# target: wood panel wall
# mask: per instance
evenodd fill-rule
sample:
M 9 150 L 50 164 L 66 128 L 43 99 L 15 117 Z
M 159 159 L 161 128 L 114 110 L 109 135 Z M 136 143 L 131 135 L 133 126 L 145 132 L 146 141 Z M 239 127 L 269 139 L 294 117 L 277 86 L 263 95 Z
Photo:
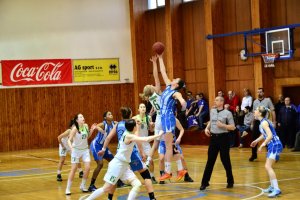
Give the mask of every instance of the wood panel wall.
M 109 85 L 78 86 L 62 87 L 28 88 L 6 89 L 0 89 L 0 96 L 1 101 L 0 108 L 1 112 L 0 117 L 0 151 L 9 151 L 29 149 L 58 147 L 57 136 L 67 129 L 70 119 L 77 113 L 83 113 L 86 122 L 90 125 L 95 122 L 99 122 L 103 120 L 102 116 L 104 112 L 108 110 L 112 112 L 116 120 L 121 120 L 119 110 L 121 106 L 134 106 L 134 95 L 133 84 L 113 84 Z

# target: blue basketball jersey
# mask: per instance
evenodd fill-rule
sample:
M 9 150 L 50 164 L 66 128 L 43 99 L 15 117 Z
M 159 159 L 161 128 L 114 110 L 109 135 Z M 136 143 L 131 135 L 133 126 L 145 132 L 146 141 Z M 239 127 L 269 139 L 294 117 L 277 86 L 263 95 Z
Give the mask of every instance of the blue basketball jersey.
M 97 135 L 94 139 L 96 143 L 103 145 L 104 142 L 107 136 L 113 127 L 114 125 L 114 124 L 113 120 L 111 124 L 109 124 L 105 121 L 101 122 L 104 124 L 104 129 L 105 133 L 103 134 L 100 132 L 99 131 Z
M 263 129 L 261 124 L 262 124 L 263 121 L 267 121 L 267 122 L 269 125 L 270 129 L 272 133 L 272 138 L 270 142 L 269 141 L 269 145 L 271 143 L 275 144 L 280 143 L 282 142 L 280 140 L 276 133 L 275 129 L 270 121 L 265 118 L 264 118 L 260 121 L 260 125 L 259 127 L 260 131 L 263 135 L 263 136 L 265 140 L 267 138 L 267 134 L 264 129 Z
M 171 96 L 176 92 L 177 92 L 176 90 L 172 90 L 171 87 L 171 85 L 168 85 L 166 89 L 163 92 L 161 96 L 161 104 L 160 102 L 161 108 L 161 115 L 172 114 L 174 114 L 173 110 L 176 103 L 176 100 Z

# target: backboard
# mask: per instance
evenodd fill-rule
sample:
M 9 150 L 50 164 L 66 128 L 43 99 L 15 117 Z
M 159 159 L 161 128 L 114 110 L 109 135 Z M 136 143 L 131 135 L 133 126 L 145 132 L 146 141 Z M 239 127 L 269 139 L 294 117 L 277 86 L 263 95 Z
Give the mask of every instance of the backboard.
M 280 55 L 279 59 L 288 59 L 292 57 L 292 50 L 291 41 L 290 28 L 281 28 L 283 29 L 271 30 L 265 32 L 266 48 L 266 53 L 270 53 L 274 54 L 278 53 Z

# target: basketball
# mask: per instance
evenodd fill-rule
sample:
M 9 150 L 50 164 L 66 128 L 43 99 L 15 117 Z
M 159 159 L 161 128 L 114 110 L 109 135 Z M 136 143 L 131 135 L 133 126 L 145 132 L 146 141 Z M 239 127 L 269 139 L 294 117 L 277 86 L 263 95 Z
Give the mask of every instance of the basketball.
M 164 44 L 160 42 L 155 42 L 152 47 L 153 52 L 154 52 L 159 55 L 160 55 L 164 52 L 165 48 Z

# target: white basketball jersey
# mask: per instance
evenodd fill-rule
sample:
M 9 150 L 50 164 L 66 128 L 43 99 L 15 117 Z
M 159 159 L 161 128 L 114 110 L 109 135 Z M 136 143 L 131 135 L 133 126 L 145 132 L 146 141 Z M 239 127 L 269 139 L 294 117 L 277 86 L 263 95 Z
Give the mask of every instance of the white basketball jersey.
M 133 149 L 135 143 L 133 142 L 132 141 L 129 145 L 125 144 L 125 138 L 127 134 L 132 134 L 126 130 L 123 134 L 120 140 L 119 141 L 118 146 L 117 153 L 114 157 L 122 161 L 129 163 L 131 162 L 131 156 Z
M 139 116 L 141 115 L 137 115 L 136 117 L 141 123 L 139 127 L 139 135 L 142 137 L 147 137 L 149 135 L 148 132 L 150 120 L 149 121 L 150 117 L 151 116 L 147 116 L 146 118 L 146 116 L 142 118 L 142 117 Z
M 155 108 L 157 115 L 160 115 L 160 108 L 161 108 L 160 104 L 161 100 L 161 96 L 155 92 L 150 96 L 152 97 L 149 97 L 149 100 L 152 106 Z
M 81 129 L 80 127 L 80 132 L 77 132 L 74 137 L 73 140 L 72 147 L 79 150 L 83 150 L 88 148 L 88 131 L 86 126 L 85 126 Z

